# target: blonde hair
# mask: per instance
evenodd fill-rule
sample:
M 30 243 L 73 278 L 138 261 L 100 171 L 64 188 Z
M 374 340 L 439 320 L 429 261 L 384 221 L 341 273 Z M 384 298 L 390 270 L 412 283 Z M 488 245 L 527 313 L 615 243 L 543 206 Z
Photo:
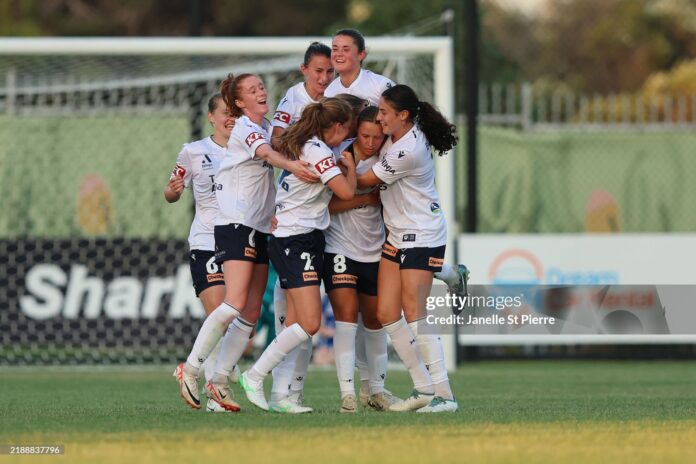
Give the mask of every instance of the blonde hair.
M 329 129 L 333 124 L 338 123 L 343 124 L 351 120 L 352 114 L 352 109 L 345 101 L 335 98 L 324 98 L 319 102 L 307 105 L 304 109 L 298 122 L 290 127 L 280 138 L 279 151 L 283 153 L 289 158 L 294 160 L 300 157 L 304 144 L 313 137 L 316 136 L 322 139 L 323 131 Z

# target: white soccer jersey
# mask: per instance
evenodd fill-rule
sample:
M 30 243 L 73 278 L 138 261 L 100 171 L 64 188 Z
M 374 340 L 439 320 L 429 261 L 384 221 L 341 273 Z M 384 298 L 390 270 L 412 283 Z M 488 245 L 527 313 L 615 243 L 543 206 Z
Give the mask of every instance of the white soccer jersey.
M 280 102 L 275 112 L 271 123 L 273 127 L 280 127 L 285 129 L 294 124 L 300 119 L 303 109 L 308 105 L 316 102 L 308 95 L 303 81 L 289 88 L 284 97 Z
M 358 76 L 349 87 L 344 87 L 339 77 L 330 83 L 324 93 L 324 97 L 333 97 L 339 94 L 345 93 L 359 97 L 368 101 L 370 105 L 377 106 L 381 95 L 386 89 L 396 85 L 393 81 L 386 77 L 366 69 L 361 69 Z
M 336 214 L 330 215 L 330 225 L 325 232 L 326 244 L 325 251 L 331 253 L 340 254 L 359 262 L 375 262 L 380 260 L 382 246 L 385 240 L 384 226 L 380 205 L 366 205 Z M 368 171 L 378 160 L 378 156 L 373 156 L 365 160 L 360 160 L 356 166 L 356 174 L 360 175 Z M 359 194 L 368 193 L 371 189 L 361 190 L 355 192 Z
M 215 251 L 215 244 L 213 230 L 215 217 L 218 213 L 218 205 L 215 193 L 215 176 L 221 160 L 225 154 L 226 150 L 213 141 L 211 137 L 206 138 L 184 145 L 177 158 L 176 165 L 169 179 L 176 177 L 183 177 L 185 187 L 192 189 L 195 205 L 195 213 L 188 239 L 190 249 Z
M 389 136 L 380 153 L 380 161 L 372 167 L 376 176 L 384 182 L 386 188 L 381 193 L 384 221 L 389 232 L 388 241 L 397 248 L 434 247 L 445 245 L 447 240 L 445 218 L 440 206 L 440 201 L 435 186 L 435 173 L 431 150 L 423 133 L 415 126 L 394 144 Z
M 255 155 L 257 148 L 270 142 L 270 123 L 264 119 L 261 125 L 254 123 L 246 116 L 242 116 L 237 119 L 229 140 L 226 154 L 221 161 L 216 179 L 217 185 L 217 197 L 220 213 L 215 221 L 215 225 L 224 225 L 232 223 L 239 223 L 265 233 L 270 233 L 275 195 L 274 172 L 272 166 Z
M 328 204 L 332 196 L 332 191 L 324 185 L 341 172 L 335 161 L 333 152 L 324 142 L 315 137 L 305 143 L 300 158 L 311 165 L 310 170 L 320 176 L 321 183 L 306 183 L 301 181 L 288 171 L 284 171 L 278 178 L 278 192 L 276 196 L 276 218 L 278 222 L 278 228 L 272 234 L 277 237 L 285 237 L 307 233 L 316 230 L 325 230 L 329 225 L 330 220 L 328 209 Z

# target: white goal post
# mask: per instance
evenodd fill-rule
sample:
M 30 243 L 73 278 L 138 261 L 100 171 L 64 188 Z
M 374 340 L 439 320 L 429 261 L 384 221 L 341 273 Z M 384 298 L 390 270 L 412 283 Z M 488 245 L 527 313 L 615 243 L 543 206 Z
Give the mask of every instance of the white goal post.
M 317 40 L 327 44 L 331 43 L 330 37 L 266 37 L 260 38 L 0 38 L 0 62 L 4 57 L 119 56 L 211 56 L 248 55 L 268 57 L 282 55 L 302 55 L 311 41 Z M 452 38 L 446 37 L 404 37 L 365 37 L 369 61 L 371 55 L 428 55 L 432 57 L 432 102 L 449 120 L 454 122 L 454 62 Z M 446 262 L 454 264 L 457 254 L 455 250 L 459 228 L 455 217 L 455 151 L 446 156 L 435 156 L 437 183 L 448 226 L 448 241 Z M 11 70 L 0 68 L 0 91 L 0 117 L 5 113 L 11 118 L 14 94 L 22 86 L 16 82 Z M 446 360 L 449 370 L 455 367 L 455 339 L 447 335 L 445 340 Z M 227 72 L 241 72 L 231 66 Z M 197 72 L 190 70 L 186 72 L 193 75 Z M 147 77 L 154 81 L 158 77 Z M 71 81 L 73 87 L 79 84 Z M 256 72 L 250 67 L 249 72 Z

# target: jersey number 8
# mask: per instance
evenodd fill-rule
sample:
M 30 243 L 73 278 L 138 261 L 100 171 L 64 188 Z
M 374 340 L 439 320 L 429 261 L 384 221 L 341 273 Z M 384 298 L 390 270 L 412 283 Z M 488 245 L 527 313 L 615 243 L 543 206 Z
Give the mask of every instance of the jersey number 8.
M 334 272 L 337 273 L 341 273 L 345 272 L 347 268 L 346 263 L 346 259 L 344 255 L 336 255 L 333 260 L 334 264 Z

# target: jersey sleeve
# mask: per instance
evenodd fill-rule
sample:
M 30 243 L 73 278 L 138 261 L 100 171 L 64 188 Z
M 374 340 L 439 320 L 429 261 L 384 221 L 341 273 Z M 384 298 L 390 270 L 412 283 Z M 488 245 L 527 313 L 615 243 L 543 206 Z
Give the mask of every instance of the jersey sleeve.
M 308 142 L 309 146 L 305 148 L 306 161 L 310 163 L 320 177 L 321 182 L 325 184 L 338 175 L 342 174 L 341 170 L 336 164 L 335 158 L 333 152 L 329 149 L 315 142 Z
M 187 189 L 190 186 L 192 177 L 192 168 L 190 154 L 186 144 L 182 149 L 177 158 L 175 166 L 171 173 L 170 180 L 176 177 L 181 177 L 184 181 L 184 185 Z
M 256 151 L 261 145 L 270 143 L 268 142 L 266 134 L 256 126 L 248 125 L 246 124 L 242 126 L 241 125 L 239 131 L 234 135 L 241 139 L 241 144 L 250 158 L 255 158 Z
M 410 174 L 414 167 L 414 157 L 412 153 L 404 150 L 390 150 L 380 160 L 371 167 L 375 175 L 386 184 L 389 185 Z
M 293 101 L 289 90 L 281 101 L 278 106 L 274 114 L 273 119 L 271 122 L 272 127 L 279 127 L 285 129 L 289 127 L 291 122 L 293 111 Z

